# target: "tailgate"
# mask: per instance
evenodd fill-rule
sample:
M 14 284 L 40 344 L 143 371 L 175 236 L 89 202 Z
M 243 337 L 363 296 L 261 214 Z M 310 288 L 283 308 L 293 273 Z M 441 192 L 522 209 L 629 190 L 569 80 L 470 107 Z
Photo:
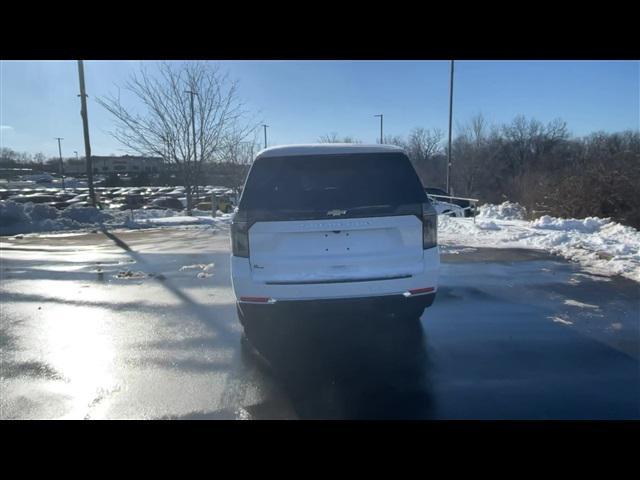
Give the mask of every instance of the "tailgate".
M 303 284 L 377 280 L 409 277 L 423 271 L 422 222 L 414 215 L 344 219 L 258 222 L 249 229 L 250 261 L 254 281 L 271 284 Z

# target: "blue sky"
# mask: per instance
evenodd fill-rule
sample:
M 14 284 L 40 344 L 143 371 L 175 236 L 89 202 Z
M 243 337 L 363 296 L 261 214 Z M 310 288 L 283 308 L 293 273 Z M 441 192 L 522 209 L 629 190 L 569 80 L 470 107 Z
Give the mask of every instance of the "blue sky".
M 373 114 L 384 113 L 384 134 L 405 135 L 415 126 L 437 127 L 446 133 L 448 117 L 449 61 L 225 61 L 218 63 L 240 82 L 240 94 L 248 109 L 269 125 L 269 144 L 304 143 L 316 141 L 320 135 L 332 132 L 353 136 L 365 142 L 375 142 L 379 134 L 379 120 Z M 480 111 L 490 122 L 503 123 L 520 114 L 546 122 L 558 117 L 566 120 L 573 135 L 584 135 L 598 130 L 615 131 L 640 128 L 640 61 L 457 61 L 454 94 L 454 125 L 466 122 Z M 42 152 L 48 156 L 57 155 L 57 136 L 63 137 L 63 156 L 73 156 L 73 150 L 83 151 L 76 61 L 1 61 L 0 66 L 0 146 L 33 153 Z M 95 102 L 95 97 L 115 92 L 117 86 L 141 66 L 139 61 L 85 61 L 92 152 L 97 155 L 122 154 L 125 150 L 107 134 L 114 127 L 109 114 Z

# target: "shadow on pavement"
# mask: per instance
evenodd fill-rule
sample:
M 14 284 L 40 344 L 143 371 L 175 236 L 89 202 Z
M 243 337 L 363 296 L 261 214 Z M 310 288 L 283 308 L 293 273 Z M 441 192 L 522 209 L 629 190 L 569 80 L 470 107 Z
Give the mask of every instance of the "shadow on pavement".
M 200 303 L 196 301 L 189 295 L 177 287 L 168 279 L 163 276 L 156 278 L 162 286 L 182 302 L 183 306 L 187 307 L 190 312 L 194 314 L 207 324 L 212 326 L 212 316 L 211 307 Z M 102 227 L 102 233 L 110 239 L 119 247 L 126 251 L 128 255 L 140 265 L 145 267 L 149 263 L 144 259 L 142 255 L 133 250 L 129 245 L 113 233 Z M 215 322 L 215 327 L 219 334 L 223 335 L 227 338 L 231 337 L 235 334 L 222 322 Z
M 243 342 L 243 349 L 250 362 L 257 363 L 272 375 L 289 399 L 298 416 L 303 419 L 412 419 L 431 418 L 433 414 L 432 396 L 427 374 L 429 363 L 423 329 L 419 318 L 403 318 L 351 316 L 301 317 L 279 318 L 274 328 L 253 334 L 249 341 Z

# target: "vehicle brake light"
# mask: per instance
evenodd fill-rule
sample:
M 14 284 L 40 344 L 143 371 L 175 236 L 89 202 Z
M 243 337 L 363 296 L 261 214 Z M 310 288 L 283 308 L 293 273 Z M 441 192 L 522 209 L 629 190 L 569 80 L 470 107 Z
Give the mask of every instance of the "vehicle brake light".
M 232 253 L 234 256 L 248 258 L 249 256 L 249 239 L 248 235 L 249 227 L 249 223 L 245 220 L 236 215 L 236 217 L 232 223 L 231 228 L 231 233 Z
M 437 246 L 437 228 L 438 222 L 437 213 L 430 203 L 424 203 L 422 206 L 423 240 L 423 249 L 429 249 Z

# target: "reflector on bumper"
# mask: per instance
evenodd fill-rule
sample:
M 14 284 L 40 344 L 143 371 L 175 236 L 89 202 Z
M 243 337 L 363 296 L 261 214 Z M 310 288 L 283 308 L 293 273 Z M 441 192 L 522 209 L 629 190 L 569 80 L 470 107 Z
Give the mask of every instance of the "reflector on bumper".
M 427 288 L 412 289 L 402 294 L 406 297 L 407 297 L 424 294 L 434 292 L 436 288 L 432 287 L 425 287 Z
M 241 296 L 240 299 L 241 302 L 254 303 L 275 303 L 276 301 L 277 300 L 267 297 L 259 297 L 245 296 Z

